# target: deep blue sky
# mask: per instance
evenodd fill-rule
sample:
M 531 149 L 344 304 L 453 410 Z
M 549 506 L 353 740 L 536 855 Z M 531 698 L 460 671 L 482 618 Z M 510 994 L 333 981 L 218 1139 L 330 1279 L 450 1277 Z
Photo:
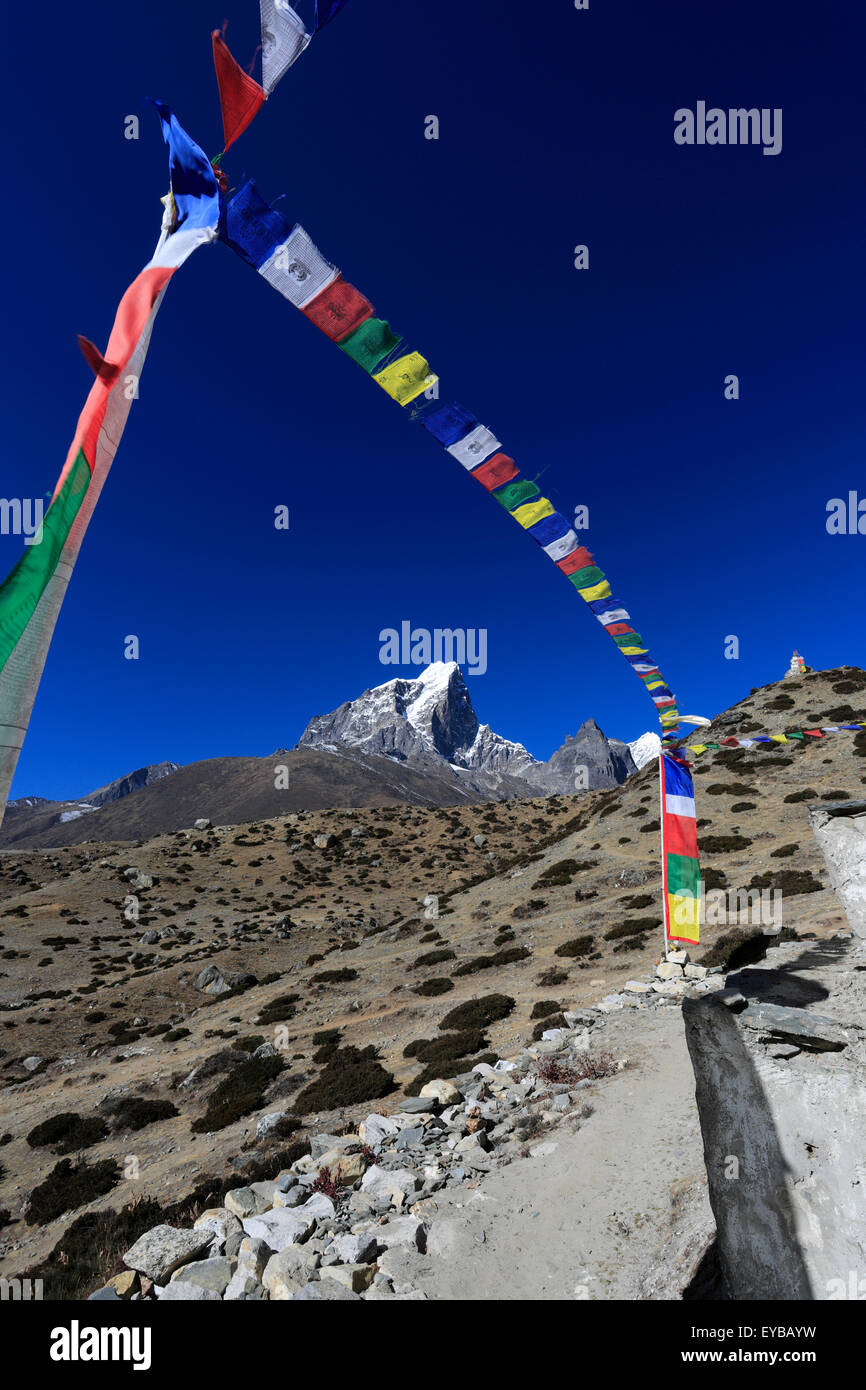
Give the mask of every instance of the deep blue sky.
M 795 645 L 812 665 L 866 664 L 862 599 L 866 536 L 827 536 L 826 500 L 865 486 L 863 365 L 863 15 L 847 2 L 593 0 L 585 14 L 568 0 L 354 1 L 314 42 L 225 161 L 233 185 L 248 174 L 297 221 L 440 374 L 442 395 L 469 405 L 564 512 L 590 505 L 589 542 L 688 712 L 711 714 L 783 672 Z M 309 718 L 400 672 L 378 663 L 378 631 L 391 625 L 488 628 L 489 670 L 468 682 L 480 718 L 545 757 L 590 714 L 612 735 L 630 738 L 657 724 L 648 697 L 573 590 L 538 549 L 385 394 L 224 246 L 199 250 L 175 278 L 157 321 L 140 395 L 85 543 L 56 634 L 12 794 L 75 795 L 147 762 L 269 751 L 294 743 Z M 163 99 L 210 154 L 223 144 L 208 35 L 227 17 L 230 48 L 246 67 L 258 40 L 257 0 L 47 4 L 38 12 L 20 4 L 4 14 L 6 216 L 2 224 L 7 363 L 2 379 L 7 439 L 0 494 L 31 497 L 52 490 L 90 382 L 74 334 L 105 344 L 119 295 L 153 251 L 167 161 L 148 94 Z M 673 142 L 674 110 L 696 105 L 783 107 L 783 153 L 767 158 L 759 148 L 681 148 Z M 0 537 L 3 573 L 20 554 L 20 540 Z M 141 113 L 141 140 L 122 138 L 126 114 Z M 575 244 L 589 243 L 590 272 L 572 269 Z M 740 374 L 741 400 L 723 400 L 723 377 Z M 140 635 L 141 661 L 123 660 L 123 638 Z M 291 531 L 273 530 L 273 507 L 290 506 Z M 441 117 L 439 143 L 422 138 L 425 115 Z M 740 660 L 724 660 L 725 635 L 740 636 Z

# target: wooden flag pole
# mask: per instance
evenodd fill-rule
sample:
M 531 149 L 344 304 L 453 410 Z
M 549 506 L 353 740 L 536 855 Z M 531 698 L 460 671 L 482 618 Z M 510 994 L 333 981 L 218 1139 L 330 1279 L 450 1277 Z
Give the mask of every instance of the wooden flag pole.
M 659 756 L 659 819 L 662 909 L 662 923 L 664 938 L 663 960 L 667 961 L 669 948 L 667 922 L 667 907 L 664 835 L 664 753 L 662 749 Z

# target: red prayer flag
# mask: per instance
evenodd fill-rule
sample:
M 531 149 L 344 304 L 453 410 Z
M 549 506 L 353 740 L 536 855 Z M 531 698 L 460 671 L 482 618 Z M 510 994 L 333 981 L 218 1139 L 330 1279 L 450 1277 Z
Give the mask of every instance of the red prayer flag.
M 301 310 L 312 322 L 332 340 L 339 342 L 373 314 L 373 305 L 353 286 L 339 276 Z
M 215 30 L 212 35 L 214 63 L 221 105 L 225 144 L 225 151 L 241 135 L 255 117 L 265 100 L 265 93 L 259 84 L 242 70 L 230 52 L 219 31 Z
M 490 459 L 471 472 L 471 476 L 480 482 L 489 492 L 506 483 L 516 476 L 518 471 L 514 460 L 502 452 L 498 452 Z
M 682 855 L 688 858 L 698 858 L 698 850 L 695 819 L 691 817 L 665 813 L 664 824 L 664 841 L 666 853 Z
M 560 561 L 556 562 L 558 566 L 565 575 L 570 575 L 581 569 L 594 565 L 594 556 L 584 547 L 580 546 Z

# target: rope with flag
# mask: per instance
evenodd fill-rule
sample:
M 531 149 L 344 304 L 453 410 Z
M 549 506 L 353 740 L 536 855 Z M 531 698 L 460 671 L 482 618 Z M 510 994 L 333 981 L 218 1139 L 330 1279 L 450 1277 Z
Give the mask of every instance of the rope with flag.
M 782 745 L 792 741 L 801 743 L 808 739 L 823 739 L 829 734 L 848 732 L 860 733 L 866 730 L 866 724 L 855 722 L 836 726 L 822 726 L 818 728 L 755 735 L 748 737 L 729 736 L 719 742 L 686 745 L 689 751 L 698 756 L 707 751 L 721 751 L 732 748 L 747 749 L 756 746 L 764 747 L 771 744 Z
M 282 0 L 260 0 L 262 75 L 260 83 L 242 69 L 229 50 L 222 32 L 215 30 L 212 34 L 213 55 L 224 128 L 224 154 L 247 128 L 280 81 L 306 50 L 312 40 L 344 7 L 348 0 L 315 0 L 315 5 L 301 4 L 295 7 Z M 305 20 L 301 12 L 312 9 L 311 21 Z
M 321 253 L 300 225 L 291 226 L 260 197 L 251 179 L 230 200 L 219 196 L 228 183 L 217 158 L 212 166 L 166 108 L 156 103 L 170 152 L 171 187 L 161 240 L 153 258 L 122 299 L 105 358 L 88 340 L 79 340 L 96 379 L 43 525 L 49 544 L 27 552 L 0 590 L 0 796 L 5 802 L 56 620 L 84 533 L 114 455 L 135 393 L 121 393 L 124 370 L 137 381 L 155 315 L 171 274 L 198 245 L 218 235 L 357 364 L 452 456 L 538 544 L 580 595 L 647 690 L 661 720 L 663 745 L 674 745 L 680 717 L 674 697 L 624 605 L 614 597 L 608 579 L 567 518 L 520 471 L 490 429 L 458 402 L 439 403 L 437 378 L 420 352 L 410 350 L 370 303 Z M 218 30 L 212 38 L 226 150 L 250 124 L 273 89 L 321 29 L 343 9 L 348 0 L 315 0 L 312 25 L 286 0 L 261 0 L 262 41 L 262 84 L 240 69 Z
M 513 458 L 505 452 L 494 432 L 462 405 L 438 400 L 438 380 L 423 355 L 409 346 L 376 312 L 371 301 L 346 280 L 339 269 L 323 255 L 302 225 L 291 226 L 277 209 L 263 200 L 251 178 L 222 207 L 220 238 L 357 364 L 462 466 L 530 536 L 577 591 L 643 685 L 655 705 L 666 743 L 673 742 L 680 717 L 674 696 L 621 601 L 613 596 L 609 580 L 572 526 L 534 482 L 522 476 Z

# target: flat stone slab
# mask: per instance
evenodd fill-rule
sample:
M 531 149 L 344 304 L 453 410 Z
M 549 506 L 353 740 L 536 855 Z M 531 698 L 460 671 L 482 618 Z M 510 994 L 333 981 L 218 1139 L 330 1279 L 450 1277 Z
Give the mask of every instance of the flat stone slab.
M 234 1272 L 235 1261 L 219 1257 L 212 1257 L 201 1261 L 195 1261 L 181 1267 L 171 1278 L 172 1283 L 192 1283 L 199 1287 L 222 1296 Z
M 193 1283 L 180 1281 L 182 1282 L 173 1282 L 163 1288 L 156 1286 L 156 1291 L 159 1301 L 222 1301 L 220 1294 Z
M 814 1050 L 823 1051 L 841 1051 L 849 1041 L 849 1034 L 837 1021 L 804 1010 L 788 1008 L 768 1003 L 751 1003 L 738 1014 L 738 1021 L 745 1026 Z
M 294 1294 L 291 1301 L 362 1301 L 360 1296 L 333 1279 L 307 1283 L 298 1293 Z
M 155 1284 L 164 1284 L 175 1270 L 205 1254 L 213 1238 L 213 1232 L 207 1229 L 191 1230 L 182 1230 L 166 1225 L 160 1225 L 143 1234 L 123 1257 L 124 1264 L 153 1280 Z
M 249 1236 L 263 1240 L 270 1249 L 277 1253 L 289 1245 L 302 1243 L 314 1228 L 315 1218 L 311 1215 L 302 1215 L 302 1209 L 276 1208 L 269 1212 L 247 1218 L 242 1222 L 245 1233 Z

